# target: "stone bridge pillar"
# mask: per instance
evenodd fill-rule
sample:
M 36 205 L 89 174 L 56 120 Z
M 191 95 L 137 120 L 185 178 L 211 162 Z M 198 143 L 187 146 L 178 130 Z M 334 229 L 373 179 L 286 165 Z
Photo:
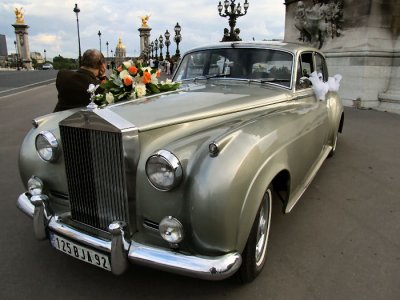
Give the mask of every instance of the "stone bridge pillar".
M 400 0 L 365 0 L 361 1 L 345 0 L 286 0 L 285 41 L 292 42 L 299 42 L 319 47 L 325 53 L 329 70 L 331 75 L 338 73 L 344 76 L 341 82 L 340 94 L 345 105 L 366 108 L 373 108 L 400 112 L 400 47 L 399 43 L 400 25 Z

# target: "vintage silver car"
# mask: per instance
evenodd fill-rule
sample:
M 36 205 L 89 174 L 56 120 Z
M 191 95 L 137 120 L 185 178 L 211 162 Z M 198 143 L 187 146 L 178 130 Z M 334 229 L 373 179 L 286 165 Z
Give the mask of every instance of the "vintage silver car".
M 22 211 L 33 218 L 33 232 L 38 239 L 49 239 L 53 247 L 69 255 L 117 274 L 124 273 L 130 262 L 198 278 L 213 280 L 223 279 L 237 273 L 243 282 L 252 281 L 261 271 L 266 259 L 272 201 L 282 202 L 284 212 L 289 213 L 309 184 L 326 158 L 335 152 L 338 133 L 342 130 L 344 117 L 342 104 L 337 92 L 327 91 L 325 101 L 316 97 L 308 76 L 316 70 L 326 82 L 328 73 L 324 55 L 316 49 L 285 43 L 247 42 L 231 42 L 212 45 L 191 50 L 184 55 L 174 74 L 174 80 L 182 82 L 178 90 L 122 102 L 101 109 L 81 108 L 47 115 L 36 119 L 21 146 L 19 164 L 22 181 L 28 190 L 19 196 L 17 204 Z

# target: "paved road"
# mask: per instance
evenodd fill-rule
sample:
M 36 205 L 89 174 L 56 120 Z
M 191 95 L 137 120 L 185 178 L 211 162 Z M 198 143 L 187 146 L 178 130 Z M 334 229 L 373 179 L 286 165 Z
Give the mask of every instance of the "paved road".
M 0 71 L 0 97 L 22 91 L 27 90 L 34 87 L 54 82 L 58 71 L 56 70 L 38 70 L 30 71 L 23 70 L 19 71 Z
M 326 161 L 309 188 L 291 213 L 283 216 L 279 206 L 274 206 L 268 258 L 265 268 L 259 278 L 251 284 L 242 286 L 232 279 L 219 282 L 210 282 L 187 278 L 142 267 L 134 266 L 125 274 L 118 277 L 65 255 L 51 248 L 48 242 L 39 242 L 34 239 L 31 220 L 15 208 L 16 197 L 24 190 L 18 175 L 18 149 L 25 133 L 30 127 L 30 119 L 51 112 L 56 101 L 56 91 L 53 83 L 11 96 L 0 97 L 0 189 L 2 193 L 0 201 L 0 259 L 0 299 L 152 299 L 366 299 L 400 299 L 400 141 L 399 136 L 400 116 L 382 112 L 346 109 L 345 131 L 340 137 L 336 155 Z

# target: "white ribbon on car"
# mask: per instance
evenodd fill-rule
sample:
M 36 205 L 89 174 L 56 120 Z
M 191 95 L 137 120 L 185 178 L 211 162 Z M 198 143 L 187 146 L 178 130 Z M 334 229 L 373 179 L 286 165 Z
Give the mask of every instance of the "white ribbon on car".
M 308 79 L 311 81 L 314 92 L 317 98 L 317 99 L 325 101 L 326 99 L 326 95 L 329 91 L 336 92 L 339 90 L 340 86 L 340 82 L 342 78 L 342 75 L 338 74 L 334 75 L 333 77 L 329 77 L 327 82 L 325 82 L 324 83 L 322 74 L 315 71 L 310 74 L 310 75 Z

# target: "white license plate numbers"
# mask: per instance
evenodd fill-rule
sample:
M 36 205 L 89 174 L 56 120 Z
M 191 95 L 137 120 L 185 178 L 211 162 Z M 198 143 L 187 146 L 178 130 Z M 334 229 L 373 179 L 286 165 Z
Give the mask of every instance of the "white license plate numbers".
M 50 241 L 52 246 L 58 250 L 66 254 L 106 270 L 111 271 L 110 261 L 108 256 L 94 250 L 85 247 L 70 241 L 64 238 L 53 233 L 50 233 Z

